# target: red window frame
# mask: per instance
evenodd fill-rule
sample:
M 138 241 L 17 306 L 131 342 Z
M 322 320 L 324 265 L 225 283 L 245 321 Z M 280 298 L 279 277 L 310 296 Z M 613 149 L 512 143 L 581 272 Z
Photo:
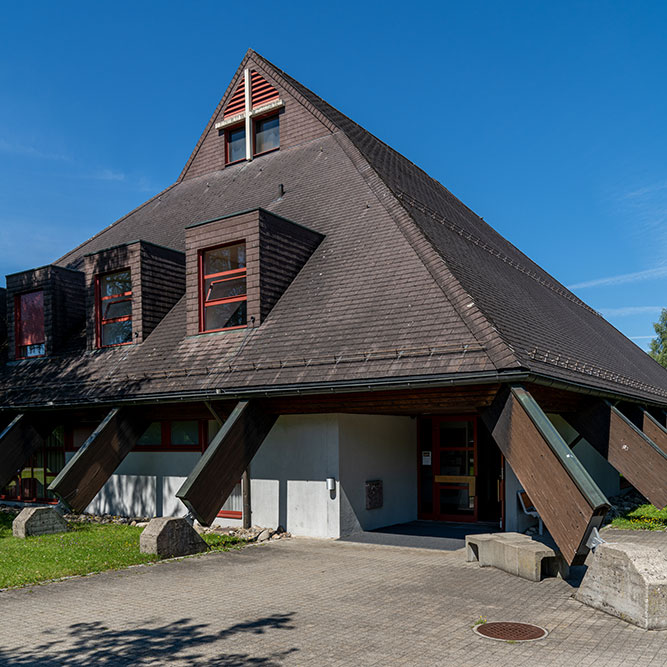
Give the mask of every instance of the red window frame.
M 208 445 L 208 420 L 182 419 L 175 420 L 158 420 L 161 427 L 161 443 L 158 445 L 135 445 L 132 451 L 143 452 L 204 452 Z M 172 422 L 177 422 L 180 421 L 198 421 L 198 443 L 193 445 L 172 444 L 171 437 Z
M 263 155 L 279 150 L 280 146 L 280 113 L 269 113 L 264 115 L 253 118 L 252 133 L 252 139 L 253 157 L 257 157 Z M 276 147 L 260 153 L 256 152 L 256 136 L 257 132 L 256 127 L 257 123 L 262 121 L 271 119 L 272 118 L 278 119 L 278 123 L 279 141 Z
M 242 277 L 247 279 L 247 266 L 239 269 L 235 269 L 228 271 L 210 274 L 204 274 L 204 255 L 208 252 L 221 248 L 234 245 L 245 244 L 245 240 L 238 240 L 233 242 L 207 248 L 199 250 L 198 256 L 199 286 L 199 329 L 200 333 L 210 333 L 238 329 L 247 327 L 247 323 L 240 325 L 215 329 L 205 329 L 205 308 L 213 306 L 236 302 L 247 301 L 247 282 L 246 285 L 246 293 L 241 296 L 236 296 L 213 300 L 209 303 L 206 302 L 206 295 L 204 292 L 206 280 L 212 278 L 220 278 L 216 282 L 222 282 L 226 280 L 237 279 Z
M 96 347 L 101 348 L 114 347 L 132 344 L 133 340 L 128 341 L 121 343 L 115 343 L 108 345 L 102 345 L 102 327 L 107 324 L 125 321 L 132 321 L 132 314 L 125 316 L 105 319 L 102 315 L 104 302 L 111 301 L 119 303 L 129 301 L 132 306 L 132 300 L 133 290 L 117 294 L 105 296 L 101 296 L 101 291 L 100 282 L 103 277 L 125 272 L 129 273 L 131 282 L 131 271 L 128 267 L 110 272 L 103 273 L 96 276 L 95 281 L 96 321 Z
M 33 290 L 29 292 L 24 292 L 15 296 L 14 306 L 15 347 L 15 359 L 39 358 L 46 355 L 46 348 L 41 355 L 25 355 L 21 353 L 21 348 L 33 345 L 45 345 L 46 341 L 44 313 L 44 290 Z M 21 302 L 22 298 L 40 293 L 42 296 L 41 310 L 42 322 L 41 341 L 26 343 L 22 333 Z
M 224 129 L 225 143 L 225 164 L 230 165 L 238 163 L 246 160 L 247 156 L 231 161 L 229 152 L 230 144 L 230 133 L 240 130 L 245 130 L 245 124 L 244 123 L 240 124 Z

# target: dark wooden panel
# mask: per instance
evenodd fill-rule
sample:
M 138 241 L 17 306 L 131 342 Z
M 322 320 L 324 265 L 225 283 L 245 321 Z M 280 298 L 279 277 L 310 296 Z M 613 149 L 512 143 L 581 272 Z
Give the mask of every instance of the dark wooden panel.
M 76 512 L 82 512 L 98 493 L 147 428 L 149 423 L 145 416 L 139 411 L 128 408 L 113 408 L 67 464 L 49 487 L 63 503 Z
M 641 419 L 642 427 L 646 430 L 648 421 L 649 432 L 644 433 L 627 417 L 606 401 L 599 401 L 587 411 L 574 415 L 568 416 L 568 420 L 578 432 L 608 460 L 611 465 L 654 505 L 661 508 L 667 506 L 667 455 L 654 441 L 650 434 L 660 438 L 661 443 L 667 444 L 665 432 L 658 423 L 647 415 L 647 420 Z
M 567 561 L 572 564 L 581 562 L 589 551 L 585 543 L 593 527 L 598 527 L 609 506 L 606 499 L 526 389 L 515 387 L 500 393 L 492 406 L 481 415 L 512 469 L 534 504 L 548 529 Z
M 324 395 L 295 396 L 266 399 L 265 404 L 268 410 L 280 414 L 296 414 L 337 412 L 363 414 L 412 415 L 435 414 L 474 414 L 491 404 L 499 388 L 497 384 L 478 385 L 407 390 L 360 392 L 355 392 Z
M 277 415 L 266 412 L 261 405 L 251 402 L 239 402 L 213 440 L 197 465 L 176 494 L 188 508 L 194 517 L 204 525 L 210 525 L 220 509 L 231 493 L 277 419 Z

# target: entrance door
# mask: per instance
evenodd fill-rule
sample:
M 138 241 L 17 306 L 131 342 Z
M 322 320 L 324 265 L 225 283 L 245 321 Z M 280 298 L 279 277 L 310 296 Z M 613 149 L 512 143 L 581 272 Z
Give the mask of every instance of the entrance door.
M 477 425 L 475 417 L 437 417 L 429 420 L 431 451 L 426 450 L 424 446 L 428 440 L 422 436 L 420 458 L 420 517 L 436 520 L 451 521 L 477 521 L 478 516 L 477 488 Z

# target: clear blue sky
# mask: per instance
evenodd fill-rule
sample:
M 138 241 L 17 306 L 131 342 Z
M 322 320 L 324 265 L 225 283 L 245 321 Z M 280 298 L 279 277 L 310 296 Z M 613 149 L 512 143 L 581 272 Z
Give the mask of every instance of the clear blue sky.
M 667 301 L 667 2 L 443 2 L 421 3 L 303 2 L 235 4 L 216 2 L 33 2 L 4 4 L 0 32 L 0 275 L 49 263 L 175 180 L 248 47 L 255 49 L 429 172 L 533 259 L 645 348 L 661 308 Z

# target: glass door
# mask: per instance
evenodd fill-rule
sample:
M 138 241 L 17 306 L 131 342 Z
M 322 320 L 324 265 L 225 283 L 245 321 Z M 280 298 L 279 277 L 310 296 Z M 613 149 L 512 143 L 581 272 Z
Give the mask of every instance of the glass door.
M 477 521 L 477 499 L 476 490 L 477 468 L 477 438 L 475 418 L 442 418 L 433 419 L 432 439 L 433 457 L 433 517 L 438 520 L 461 521 Z

